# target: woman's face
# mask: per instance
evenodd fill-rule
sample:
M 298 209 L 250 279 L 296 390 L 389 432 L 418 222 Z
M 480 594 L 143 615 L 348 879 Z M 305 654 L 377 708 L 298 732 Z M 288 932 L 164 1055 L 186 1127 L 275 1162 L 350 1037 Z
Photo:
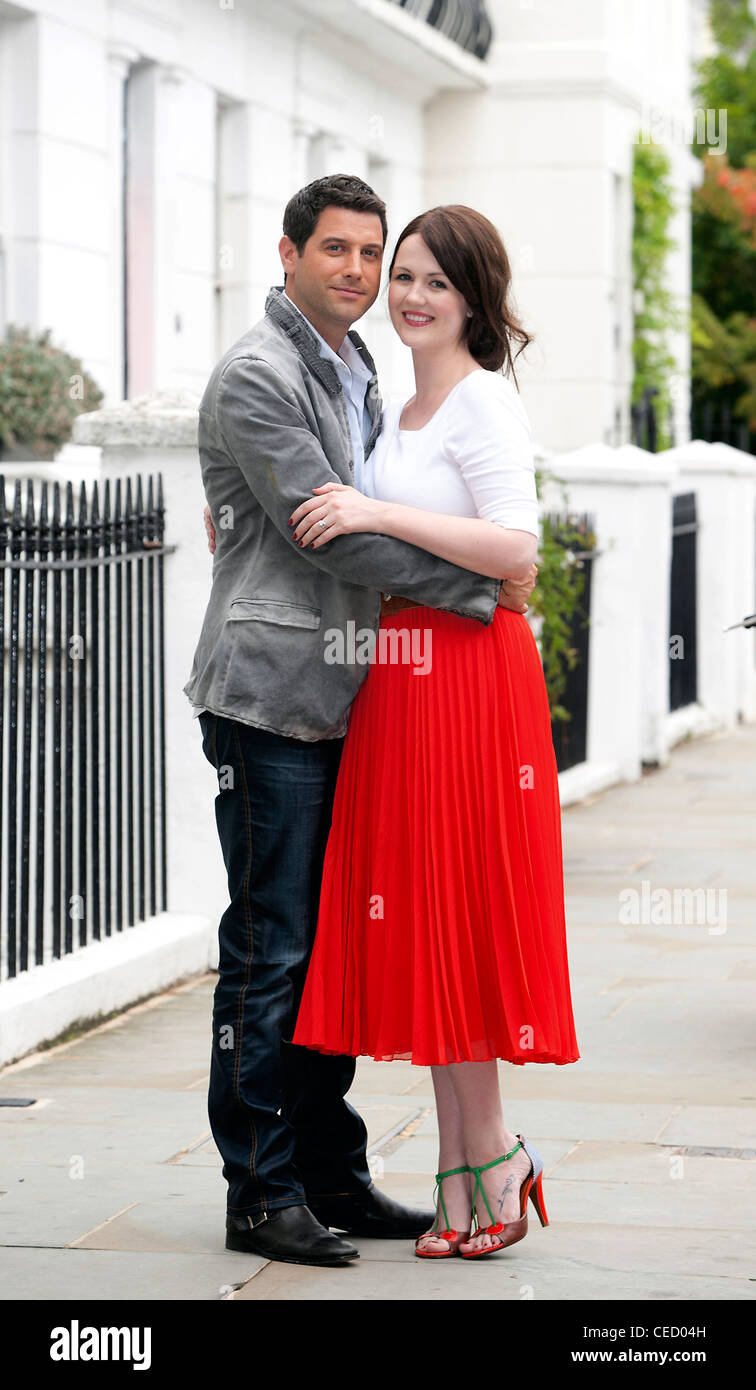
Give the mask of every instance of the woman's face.
M 454 288 L 420 234 L 416 233 L 402 241 L 397 251 L 388 289 L 389 312 L 394 327 L 403 343 L 415 350 L 429 349 L 435 352 L 447 348 L 452 350 L 458 346 L 468 312 L 468 306 L 462 294 Z

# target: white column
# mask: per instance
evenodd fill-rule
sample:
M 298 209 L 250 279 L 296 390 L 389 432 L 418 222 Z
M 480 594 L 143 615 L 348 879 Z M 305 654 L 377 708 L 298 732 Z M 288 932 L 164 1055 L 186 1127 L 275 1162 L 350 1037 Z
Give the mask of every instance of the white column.
M 329 142 L 327 174 L 343 173 L 366 179 L 368 171 L 368 152 L 365 146 L 345 136 L 337 135 L 332 137 Z
M 305 186 L 312 178 L 317 176 L 310 173 L 311 143 L 318 133 L 317 128 L 313 123 L 297 119 L 293 122 L 292 131 L 291 186 L 293 192 Z
M 178 136 L 176 110 L 179 75 L 173 70 L 146 63 L 131 70 L 128 93 L 127 290 L 128 350 L 128 392 L 130 398 L 151 392 L 169 374 L 172 360 L 175 306 L 174 281 L 177 187 L 176 149 Z
M 2 69 L 0 73 L 0 128 L 3 186 L 3 232 L 6 238 L 5 305 L 6 321 L 35 330 L 52 329 L 53 341 L 80 357 L 100 382 L 105 380 L 109 370 L 108 303 L 105 272 L 107 247 L 106 202 L 108 185 L 107 112 L 104 47 L 93 34 L 44 15 L 23 15 L 19 9 L 13 20 L 2 24 Z
M 252 277 L 249 239 L 251 218 L 249 185 L 250 179 L 250 108 L 241 102 L 218 108 L 217 119 L 217 217 L 218 237 L 216 270 L 220 288 L 217 310 L 215 347 L 218 357 L 254 322 L 251 285 Z
M 110 309 L 110 360 L 108 378 L 103 384 L 107 405 L 122 400 L 124 393 L 125 345 L 124 341 L 125 321 L 124 305 L 126 248 L 124 235 L 125 203 L 125 88 L 131 66 L 139 59 L 138 50 L 118 44 L 108 50 L 109 157 L 110 193 L 110 208 L 108 298 Z
M 142 64 L 132 70 L 128 84 L 127 135 L 128 166 L 126 221 L 127 225 L 126 286 L 128 397 L 149 393 L 155 380 L 156 354 L 154 335 L 155 298 L 155 175 L 154 164 L 155 88 L 156 77 L 154 65 Z
M 170 278 L 165 276 L 172 297 L 167 315 L 166 358 L 159 376 L 159 387 L 184 387 L 201 393 L 218 355 L 216 344 L 217 210 L 217 98 L 213 87 L 186 72 L 176 86 L 174 118 L 177 137 L 173 148 L 165 153 L 175 166 L 175 209 L 171 234 L 162 252 L 170 264 Z
M 172 384 L 175 355 L 176 316 L 178 312 L 176 255 L 179 232 L 179 168 L 177 155 L 180 138 L 180 111 L 182 76 L 174 67 L 160 67 L 156 69 L 154 170 L 155 176 L 155 365 L 153 390 L 163 389 Z
M 265 299 L 272 284 L 283 284 L 283 272 L 278 252 L 284 208 L 292 194 L 307 181 L 304 173 L 308 141 L 312 128 L 276 111 L 249 102 L 221 109 L 219 118 L 217 186 L 221 291 L 217 352 L 221 353 L 263 315 Z M 291 177 L 292 168 L 297 171 L 296 179 Z

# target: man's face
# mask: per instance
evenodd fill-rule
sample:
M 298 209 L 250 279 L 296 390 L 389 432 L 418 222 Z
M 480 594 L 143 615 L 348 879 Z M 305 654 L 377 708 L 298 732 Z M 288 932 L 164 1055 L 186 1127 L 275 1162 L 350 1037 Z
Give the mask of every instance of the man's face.
M 379 293 L 383 250 L 381 221 L 377 214 L 335 207 L 324 208 L 300 256 L 290 238 L 284 236 L 278 246 L 286 276 L 286 293 L 327 340 L 329 336 L 342 340 L 350 326 L 370 308 Z

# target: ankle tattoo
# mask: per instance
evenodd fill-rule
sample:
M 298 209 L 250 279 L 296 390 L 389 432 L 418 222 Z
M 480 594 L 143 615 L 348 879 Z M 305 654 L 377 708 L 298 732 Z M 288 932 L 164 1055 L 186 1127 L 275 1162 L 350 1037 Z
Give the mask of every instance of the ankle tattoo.
M 498 1198 L 498 1210 L 501 1213 L 507 1199 L 514 1189 L 514 1179 L 511 1175 L 506 1178 L 503 1189 Z

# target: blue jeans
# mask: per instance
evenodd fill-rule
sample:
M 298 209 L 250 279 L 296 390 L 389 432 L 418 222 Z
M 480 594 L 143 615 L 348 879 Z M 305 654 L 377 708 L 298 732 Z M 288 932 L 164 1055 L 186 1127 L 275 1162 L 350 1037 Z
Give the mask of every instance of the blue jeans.
M 219 975 L 214 995 L 208 1114 L 228 1185 L 228 1214 L 260 1216 L 274 1208 L 308 1203 L 308 1198 L 362 1190 L 370 1184 L 364 1121 L 345 1099 L 355 1073 L 355 1058 L 325 1055 L 290 1044 L 316 928 L 322 870 L 343 739 L 307 742 L 265 731 L 204 711 L 199 717 L 203 735 L 203 751 L 219 776 L 219 793 L 215 802 L 216 821 L 227 872 L 230 903 L 219 923 Z

